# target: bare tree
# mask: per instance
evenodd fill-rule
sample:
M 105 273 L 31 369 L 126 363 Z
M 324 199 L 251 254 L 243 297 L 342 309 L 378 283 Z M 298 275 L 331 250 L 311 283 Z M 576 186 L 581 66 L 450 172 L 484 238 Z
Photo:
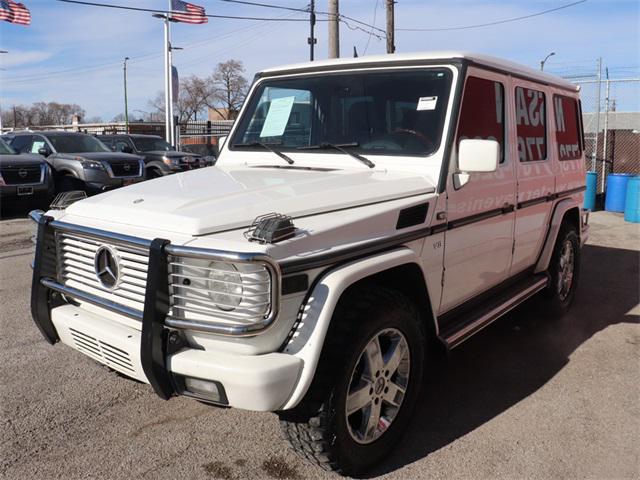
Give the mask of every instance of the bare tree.
M 2 112 L 3 127 L 24 128 L 32 126 L 57 125 L 71 124 L 74 114 L 83 117 L 85 112 L 78 104 L 66 104 L 54 102 L 37 102 L 29 106 L 17 105 Z
M 174 111 L 180 123 L 198 119 L 198 114 L 204 113 L 207 107 L 212 101 L 212 97 L 214 92 L 213 85 L 206 79 L 195 76 L 191 76 L 181 81 L 179 94 Z M 165 110 L 165 100 L 163 92 L 158 92 L 156 96 L 147 103 L 154 111 L 155 116 L 163 117 Z
M 211 78 L 211 82 L 215 88 L 212 95 L 212 101 L 208 104 L 222 119 L 235 119 L 246 97 L 248 91 L 249 83 L 243 75 L 245 70 L 242 61 L 231 59 L 218 64 Z

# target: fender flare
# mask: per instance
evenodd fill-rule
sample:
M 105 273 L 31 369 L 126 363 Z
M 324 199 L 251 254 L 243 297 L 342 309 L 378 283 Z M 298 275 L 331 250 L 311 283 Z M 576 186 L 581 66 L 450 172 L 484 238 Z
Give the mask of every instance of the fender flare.
M 172 173 L 171 169 L 165 164 L 163 162 L 156 160 L 152 160 L 144 163 L 144 170 L 146 171 L 150 169 L 155 169 L 159 171 L 162 175 L 166 175 Z
M 329 326 L 336 306 L 345 290 L 358 281 L 380 272 L 396 267 L 412 263 L 416 264 L 420 267 L 421 263 L 417 254 L 406 246 L 377 255 L 352 262 L 324 274 L 316 283 L 306 301 L 301 307 L 302 316 L 296 330 L 296 334 L 286 346 L 284 352 L 302 359 L 304 366 L 294 390 L 282 409 L 290 409 L 296 406 L 306 394 L 313 380 Z
M 62 168 L 60 169 L 55 171 L 55 175 L 60 176 L 70 176 L 76 179 L 78 179 L 82 180 L 82 179 L 74 170 L 67 168 Z
M 566 213 L 570 210 L 577 209 L 578 219 L 579 222 L 580 209 L 579 205 L 574 199 L 568 198 L 560 201 L 555 205 L 552 215 L 547 234 L 546 239 L 535 267 L 534 273 L 538 273 L 546 271 L 548 268 L 558 235 Z M 581 235 L 580 230 L 577 235 Z

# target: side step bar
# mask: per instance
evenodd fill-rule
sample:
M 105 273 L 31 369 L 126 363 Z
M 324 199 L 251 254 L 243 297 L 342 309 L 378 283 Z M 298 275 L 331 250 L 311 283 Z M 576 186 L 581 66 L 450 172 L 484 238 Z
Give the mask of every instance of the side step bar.
M 448 349 L 454 348 L 511 310 L 543 289 L 548 285 L 549 279 L 547 274 L 530 277 L 516 284 L 493 297 L 484 304 L 479 306 L 472 311 L 462 316 L 460 320 L 451 322 L 449 327 L 440 332 L 440 338 Z

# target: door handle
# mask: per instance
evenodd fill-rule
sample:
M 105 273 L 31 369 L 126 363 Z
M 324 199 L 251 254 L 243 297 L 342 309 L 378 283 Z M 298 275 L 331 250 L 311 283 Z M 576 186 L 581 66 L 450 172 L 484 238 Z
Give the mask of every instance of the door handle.
M 503 214 L 509 213 L 513 211 L 514 211 L 515 208 L 513 204 L 506 203 L 502 206 L 501 210 Z
M 446 212 L 445 211 L 441 211 L 436 214 L 436 219 L 439 220 L 446 220 L 447 216 Z

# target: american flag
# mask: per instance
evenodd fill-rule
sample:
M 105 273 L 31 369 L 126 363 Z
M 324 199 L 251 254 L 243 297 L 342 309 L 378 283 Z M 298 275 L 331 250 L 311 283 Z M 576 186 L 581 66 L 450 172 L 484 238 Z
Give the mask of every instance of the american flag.
M 208 23 L 208 19 L 206 16 L 205 8 L 200 6 L 185 2 L 181 0 L 172 0 L 172 11 L 170 16 L 173 21 L 195 24 L 203 24 Z
M 31 15 L 28 9 L 22 3 L 18 3 L 11 0 L 0 0 L 0 20 L 4 20 L 13 23 L 21 25 L 30 25 L 31 21 Z

